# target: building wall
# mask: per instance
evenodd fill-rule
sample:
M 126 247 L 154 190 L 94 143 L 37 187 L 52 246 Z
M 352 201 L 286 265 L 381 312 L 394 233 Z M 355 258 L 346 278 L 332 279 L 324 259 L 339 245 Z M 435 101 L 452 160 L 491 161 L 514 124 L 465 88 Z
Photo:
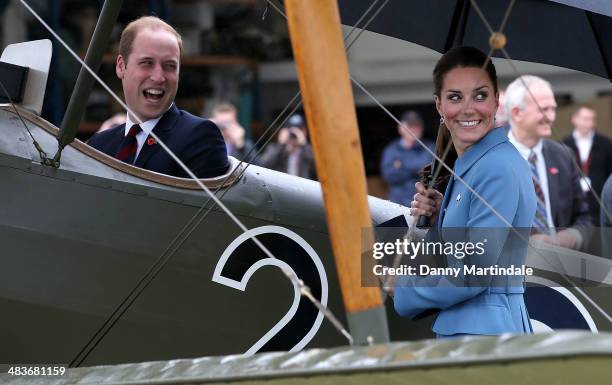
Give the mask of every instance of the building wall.
M 384 105 L 407 105 L 431 102 L 433 90 L 431 73 L 440 54 L 434 51 L 406 42 L 366 31 L 359 38 L 350 49 L 348 55 L 352 77 L 358 81 Z M 598 95 L 612 92 L 612 88 L 609 80 L 567 69 L 541 64 L 515 61 L 514 64 L 520 73 L 538 75 L 550 81 L 559 100 L 570 100 L 576 103 L 590 102 L 595 104 L 599 112 L 601 130 L 612 135 L 612 123 L 610 115 L 611 102 L 597 100 Z M 297 91 L 297 78 L 294 63 L 290 61 L 261 64 L 260 77 L 262 84 L 262 93 L 264 121 L 269 121 L 274 118 L 274 113 L 281 110 Z M 517 76 L 508 60 L 494 58 L 500 84 L 503 88 Z M 555 129 L 564 134 L 568 131 L 570 111 L 574 108 L 561 106 Z M 354 89 L 354 97 L 357 108 L 377 105 L 374 101 L 358 89 Z

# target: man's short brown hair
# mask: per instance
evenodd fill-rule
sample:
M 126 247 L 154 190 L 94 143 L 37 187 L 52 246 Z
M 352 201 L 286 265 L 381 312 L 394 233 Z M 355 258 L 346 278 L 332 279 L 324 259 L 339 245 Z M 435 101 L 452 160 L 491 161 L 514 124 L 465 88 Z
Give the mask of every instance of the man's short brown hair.
M 583 109 L 589 110 L 593 112 L 596 112 L 595 108 L 589 104 L 588 103 L 584 103 L 582 104 L 578 104 L 573 113 L 572 112 L 572 116 L 576 115 Z
M 213 116 L 214 114 L 225 113 L 232 113 L 236 114 L 237 113 L 237 109 L 232 103 L 228 102 L 222 102 L 215 105 L 212 110 Z
M 154 16 L 143 16 L 129 23 L 122 32 L 119 44 L 119 53 L 123 58 L 123 59 L 127 64 L 128 58 L 132 51 L 132 45 L 138 33 L 139 32 L 144 29 L 149 29 L 154 30 L 161 29 L 169 32 L 175 36 L 177 40 L 179 48 L 179 52 L 182 53 L 182 39 L 180 35 L 172 26 L 160 19 Z

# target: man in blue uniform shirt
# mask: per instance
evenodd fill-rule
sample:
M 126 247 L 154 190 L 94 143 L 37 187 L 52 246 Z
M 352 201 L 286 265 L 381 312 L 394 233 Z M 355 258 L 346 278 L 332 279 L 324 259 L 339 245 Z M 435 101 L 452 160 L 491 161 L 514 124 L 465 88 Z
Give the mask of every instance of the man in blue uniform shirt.
M 415 193 L 415 184 L 420 180 L 419 171 L 432 160 L 432 155 L 417 142 L 415 138 L 421 138 L 423 131 L 423 121 L 417 112 L 413 111 L 409 111 L 403 114 L 401 122 L 398 126 L 399 138 L 388 144 L 383 153 L 381 164 L 381 174 L 390 187 L 389 198 L 392 201 L 403 205 L 409 207 Z M 430 150 L 434 151 L 434 147 L 433 143 L 427 140 L 422 140 Z

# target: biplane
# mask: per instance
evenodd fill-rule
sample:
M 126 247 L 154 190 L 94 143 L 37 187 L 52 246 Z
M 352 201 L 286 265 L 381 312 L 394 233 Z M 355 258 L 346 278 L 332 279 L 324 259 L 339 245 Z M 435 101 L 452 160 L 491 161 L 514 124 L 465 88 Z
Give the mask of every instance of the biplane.
M 24 77 L 0 108 L 0 177 L 3 182 L 0 199 L 0 238 L 2 247 L 0 277 L 1 335 L 0 362 L 76 362 L 86 366 L 271 351 L 298 352 L 307 348 L 331 348 L 352 343 L 360 344 L 431 338 L 428 319 L 416 322 L 399 318 L 377 288 L 360 285 L 361 228 L 379 225 L 399 217 L 411 224 L 408 208 L 373 197 L 367 198 L 354 111 L 346 107 L 352 102 L 346 58 L 333 39 L 315 42 L 315 34 L 307 32 L 314 20 L 307 14 L 322 16 L 317 23 L 319 38 L 341 31 L 335 2 L 291 0 L 286 4 L 298 70 L 315 148 L 331 142 L 334 147 L 315 151 L 321 184 L 231 159 L 232 166 L 226 175 L 197 181 L 158 174 L 122 163 L 74 139 L 76 124 L 57 128 L 39 116 L 52 52 L 50 41 L 25 42 L 6 47 L 1 60 Z M 561 302 L 569 302 L 572 314 L 590 331 L 612 330 L 609 315 L 610 299 L 606 287 L 558 290 Z M 561 261 L 564 275 L 574 280 L 587 280 L 608 286 L 612 281 L 611 277 L 600 273 L 611 265 L 605 258 L 573 252 L 571 261 Z M 117 11 L 119 1 L 106 0 L 89 51 L 99 50 Z M 538 258 L 543 253 L 554 257 L 560 250 L 541 246 L 529 261 L 545 273 L 547 268 Z M 325 125 L 332 115 L 324 109 L 332 109 L 334 118 L 345 123 L 326 132 Z M 100 52 L 89 52 L 85 61 L 92 68 L 99 66 Z M 307 60 L 319 48 L 326 56 L 321 60 Z M 555 282 L 545 276 L 533 283 L 554 286 Z M 75 93 L 82 96 L 86 86 L 77 85 Z M 329 86 L 330 79 L 340 79 L 338 88 Z M 325 72 L 324 68 L 329 62 L 341 63 Z M 553 329 L 552 321 L 539 319 L 540 323 Z M 83 83 L 94 81 L 84 70 Z M 515 354 L 524 354 L 519 343 Z M 318 82 L 309 76 L 320 73 Z M 584 266 L 599 266 L 595 272 Z

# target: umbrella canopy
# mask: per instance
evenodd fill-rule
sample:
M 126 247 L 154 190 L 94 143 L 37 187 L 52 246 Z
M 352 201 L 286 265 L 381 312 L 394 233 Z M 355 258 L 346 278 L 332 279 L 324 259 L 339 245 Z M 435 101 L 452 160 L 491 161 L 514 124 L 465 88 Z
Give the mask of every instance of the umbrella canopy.
M 503 31 L 507 38 L 506 51 L 512 59 L 548 64 L 572 69 L 612 79 L 612 1 L 580 0 L 516 0 Z M 488 52 L 490 32 L 470 0 L 390 0 L 368 26 L 367 30 L 412 42 L 443 53 L 455 46 L 463 45 L 472 46 Z M 511 0 L 477 0 L 476 4 L 494 31 L 499 29 Z M 338 0 L 342 23 L 351 26 L 357 22 L 375 0 Z M 493 56 L 504 57 L 502 51 L 496 51 Z M 372 14 L 383 1 L 379 1 L 373 8 Z

